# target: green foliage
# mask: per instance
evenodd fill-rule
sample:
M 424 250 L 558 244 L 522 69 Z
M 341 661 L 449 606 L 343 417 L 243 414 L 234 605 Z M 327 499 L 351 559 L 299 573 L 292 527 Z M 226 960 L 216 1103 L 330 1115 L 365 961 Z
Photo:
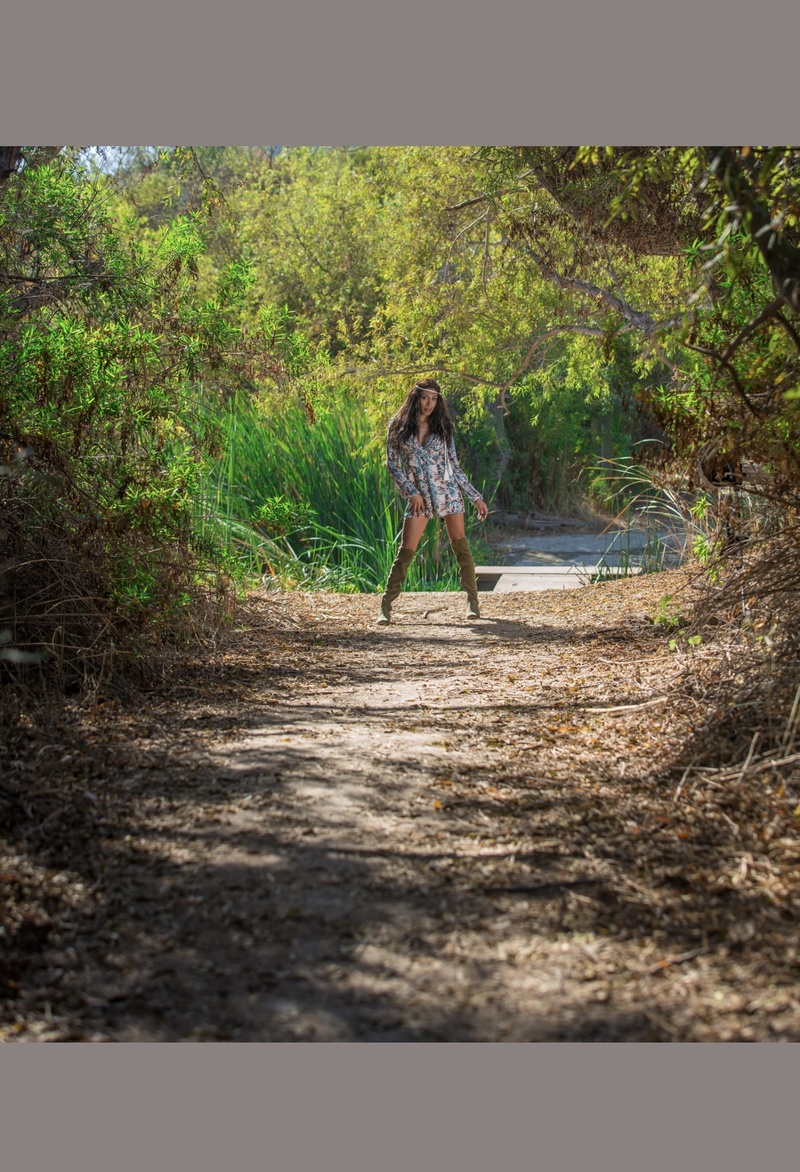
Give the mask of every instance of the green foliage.
M 82 661 L 86 670 L 104 658 L 110 638 L 123 650 L 139 631 L 148 637 L 184 626 L 190 599 L 225 590 L 220 566 L 196 538 L 194 498 L 214 451 L 215 431 L 196 411 L 200 382 L 207 397 L 221 400 L 235 387 L 283 367 L 254 330 L 248 335 L 233 320 L 250 282 L 241 265 L 228 266 L 214 290 L 198 296 L 195 273 L 204 247 L 204 224 L 196 212 L 172 219 L 147 239 L 126 237 L 114 222 L 103 177 L 90 181 L 69 156 L 39 166 L 25 165 L 0 187 L 0 447 L 4 471 L 0 484 L 6 523 L 2 531 L 4 574 L 0 588 L 0 626 L 13 632 L 15 643 Z
M 342 393 L 357 395 L 378 430 L 414 376 L 436 372 L 458 413 L 472 463 L 493 477 L 502 503 L 576 509 L 587 480 L 579 477 L 597 457 L 626 457 L 638 439 L 659 434 L 685 469 L 705 447 L 700 467 L 710 483 L 741 458 L 775 463 L 771 475 L 789 476 L 795 448 L 797 343 L 791 298 L 741 338 L 742 330 L 770 305 L 779 279 L 791 283 L 798 205 L 797 153 L 791 149 L 609 148 L 394 147 L 350 149 L 189 148 L 144 159 L 125 198 L 151 226 L 207 203 L 209 245 L 199 263 L 199 285 L 215 280 L 232 259 L 252 276 L 240 308 L 242 322 L 254 323 L 267 305 L 292 315 L 298 353 L 281 353 L 288 374 L 316 369 L 306 405 L 333 404 Z M 488 419 L 492 406 L 509 412 L 503 437 Z M 724 348 L 738 339 L 732 359 Z
M 699 533 L 693 538 L 692 545 L 692 552 L 695 558 L 703 564 L 707 564 L 711 556 L 712 551 L 712 547 L 706 534 Z
M 653 625 L 666 631 L 671 632 L 684 626 L 686 622 L 686 617 L 679 603 L 676 602 L 672 596 L 667 594 L 660 599 L 657 611 L 652 617 Z
M 670 636 L 668 644 L 670 650 L 675 651 L 682 649 L 694 649 L 702 645 L 702 636 L 696 633 L 690 635 L 685 628 L 688 620 L 680 604 L 670 595 L 665 595 L 660 601 L 656 613 L 651 617 L 654 626 Z
M 800 250 L 796 243 L 800 213 L 800 152 L 795 148 L 728 148 L 720 147 L 626 153 L 616 162 L 624 182 L 611 214 L 624 215 L 636 202 L 637 185 L 645 169 L 673 183 L 696 208 L 698 234 L 684 245 L 693 278 L 677 337 L 686 350 L 680 373 L 662 393 L 657 407 L 679 455 L 690 456 L 701 449 L 700 474 L 712 484 L 751 480 L 753 465 L 760 465 L 760 485 L 768 484 L 767 497 L 780 496 L 792 509 L 797 501 L 800 418 L 793 405 L 793 393 L 800 378 Z
M 291 501 L 281 494 L 265 500 L 253 515 L 252 521 L 258 527 L 264 530 L 267 536 L 283 537 L 309 528 L 313 515 L 310 505 L 302 501 Z
M 529 360 L 530 343 L 558 317 L 563 299 L 534 266 L 523 264 L 508 235 L 514 220 L 514 199 L 459 209 L 459 204 L 483 178 L 473 151 L 460 147 L 394 147 L 351 150 L 296 148 L 274 153 L 243 147 L 239 155 L 196 153 L 197 163 L 224 188 L 225 230 L 215 226 L 200 270 L 200 285 L 234 256 L 251 264 L 256 277 L 247 295 L 245 320 L 255 320 L 264 306 L 279 306 L 303 338 L 307 408 L 341 407 L 352 396 L 363 404 L 375 429 L 372 442 L 379 445 L 381 429 L 414 378 L 436 372 L 457 415 L 462 453 L 506 505 L 580 509 L 581 490 L 574 480 L 587 461 L 601 453 L 626 454 L 642 432 L 630 404 L 641 379 L 632 350 L 605 320 L 597 332 L 602 344 L 578 334 L 558 333 Z M 142 189 L 174 182 L 181 168 L 175 162 L 163 172 L 149 171 L 127 197 L 143 209 Z M 181 192 L 174 205 L 182 209 L 198 198 L 198 167 L 184 162 Z M 151 214 L 164 215 L 150 200 Z

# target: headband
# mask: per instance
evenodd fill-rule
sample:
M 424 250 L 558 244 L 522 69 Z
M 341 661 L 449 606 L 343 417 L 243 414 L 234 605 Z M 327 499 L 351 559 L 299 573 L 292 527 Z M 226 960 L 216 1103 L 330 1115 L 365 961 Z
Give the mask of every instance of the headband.
M 415 389 L 422 391 L 433 391 L 439 395 L 442 393 L 435 388 L 431 387 L 424 387 L 419 384 L 415 384 L 414 390 Z

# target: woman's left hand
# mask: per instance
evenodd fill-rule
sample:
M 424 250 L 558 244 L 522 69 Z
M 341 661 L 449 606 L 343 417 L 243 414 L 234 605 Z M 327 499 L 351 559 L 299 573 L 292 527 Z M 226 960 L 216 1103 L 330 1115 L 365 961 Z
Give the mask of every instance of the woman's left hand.
M 475 503 L 475 507 L 480 521 L 486 520 L 488 513 L 488 507 L 483 499 L 479 498 Z

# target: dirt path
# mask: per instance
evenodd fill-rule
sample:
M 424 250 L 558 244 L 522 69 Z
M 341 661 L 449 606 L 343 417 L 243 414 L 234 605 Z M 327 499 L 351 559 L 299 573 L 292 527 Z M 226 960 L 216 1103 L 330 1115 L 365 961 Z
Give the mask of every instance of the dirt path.
M 206 663 L 187 666 L 185 678 L 139 707 L 83 715 L 83 739 L 68 745 L 73 789 L 68 814 L 53 805 L 45 833 L 5 861 L 5 879 L 29 890 L 28 930 L 42 939 L 12 978 L 3 1021 L 6 1038 L 126 1040 L 800 1040 L 797 944 L 797 834 L 781 803 L 766 802 L 744 829 L 730 800 L 698 783 L 676 797 L 686 745 L 709 713 L 677 685 L 686 665 L 646 619 L 671 579 L 666 575 L 584 590 L 485 597 L 485 621 L 468 624 L 459 595 L 405 595 L 390 629 L 374 627 L 375 598 L 341 595 L 270 595 L 254 600 L 249 623 Z M 61 846 L 52 841 L 60 816 L 76 824 Z

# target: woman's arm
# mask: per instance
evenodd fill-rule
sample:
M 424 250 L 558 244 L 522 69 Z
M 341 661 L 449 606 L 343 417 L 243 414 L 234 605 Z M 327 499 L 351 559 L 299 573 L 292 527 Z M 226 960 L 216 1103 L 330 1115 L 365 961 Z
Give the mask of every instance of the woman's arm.
M 410 500 L 419 493 L 415 484 L 409 479 L 401 462 L 398 447 L 389 433 L 386 448 L 386 466 L 390 476 L 398 491 L 406 500 Z

